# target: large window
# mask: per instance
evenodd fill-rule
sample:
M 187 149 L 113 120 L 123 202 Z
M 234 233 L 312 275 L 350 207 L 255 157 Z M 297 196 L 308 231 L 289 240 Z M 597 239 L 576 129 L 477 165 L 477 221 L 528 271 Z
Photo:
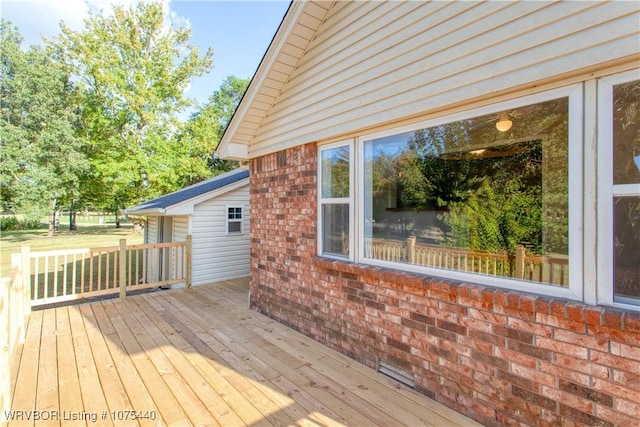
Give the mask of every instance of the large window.
M 561 98 L 463 119 L 392 135 L 369 139 L 364 142 L 364 258 L 380 260 L 524 280 L 559 286 L 569 286 L 569 98 Z
M 419 123 L 362 135 L 352 141 L 319 146 L 319 254 L 362 263 L 583 301 L 640 310 L 640 73 L 637 69 L 619 74 L 595 78 L 585 82 L 435 118 Z
M 601 267 L 599 271 L 599 282 L 607 292 L 600 292 L 599 297 L 601 302 L 640 305 L 640 82 L 637 71 L 602 79 L 599 83 L 599 131 L 599 139 L 600 203 L 599 208 L 601 233 L 603 237 L 599 246 L 599 255 Z

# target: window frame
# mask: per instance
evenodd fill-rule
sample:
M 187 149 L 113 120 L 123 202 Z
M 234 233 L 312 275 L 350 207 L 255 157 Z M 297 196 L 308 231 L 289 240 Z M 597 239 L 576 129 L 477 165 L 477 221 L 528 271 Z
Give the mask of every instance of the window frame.
M 640 183 L 632 184 L 613 184 L 613 90 L 614 86 L 640 79 L 640 73 L 638 69 L 632 70 L 599 78 L 597 82 L 597 166 L 598 170 L 597 203 L 598 218 L 597 247 L 597 286 L 596 295 L 597 303 L 636 311 L 640 311 L 640 305 L 633 304 L 615 300 L 613 257 L 613 201 L 614 197 L 635 196 L 640 196 Z
M 355 174 L 354 167 L 355 149 L 354 138 L 317 146 L 317 162 L 318 166 L 317 175 L 317 228 L 318 232 L 317 245 L 317 254 L 322 257 L 341 260 L 355 261 L 355 206 L 354 202 L 355 184 Z M 341 147 L 349 147 L 349 196 L 341 198 L 326 198 L 322 197 L 322 184 L 323 180 L 322 161 L 322 152 L 334 149 Z M 348 244 L 349 256 L 342 256 L 324 251 L 324 234 L 323 207 L 330 204 L 347 204 L 349 207 L 349 240 Z
M 244 234 L 244 207 L 239 205 L 226 205 L 226 235 L 240 235 Z M 232 209 L 240 209 L 240 218 L 232 218 L 234 219 L 229 218 L 231 208 Z M 230 231 L 228 226 L 232 223 L 240 223 L 240 231 Z
M 363 135 L 357 138 L 354 153 L 357 160 L 357 185 L 354 189 L 357 194 L 357 202 L 353 210 L 357 215 L 354 223 L 354 227 L 357 250 L 354 261 L 358 263 L 429 275 L 474 283 L 535 293 L 549 296 L 583 300 L 583 237 L 582 233 L 583 225 L 582 209 L 583 205 L 583 110 L 584 106 L 583 83 L 578 83 L 566 86 L 462 111 L 444 115 L 416 123 L 392 128 Z M 365 181 L 364 170 L 364 142 L 370 140 L 422 129 L 543 102 L 567 96 L 569 108 L 568 141 L 569 236 L 569 287 L 563 287 L 513 279 L 490 276 L 380 260 L 364 257 L 364 234 L 363 234 L 365 195 L 362 187 Z

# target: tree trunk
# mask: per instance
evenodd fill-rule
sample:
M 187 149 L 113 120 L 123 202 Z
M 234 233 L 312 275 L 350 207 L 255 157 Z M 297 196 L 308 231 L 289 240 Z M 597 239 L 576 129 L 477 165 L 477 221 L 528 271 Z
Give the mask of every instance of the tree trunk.
M 119 210 L 117 207 L 114 212 L 116 225 L 116 228 L 121 228 L 121 225 L 120 220 L 118 215 L 119 211 Z
M 51 215 L 48 226 L 48 232 L 47 237 L 53 237 L 55 233 L 56 212 L 56 210 L 55 209 L 54 209 Z
M 72 206 L 69 213 L 69 230 L 72 231 L 77 231 L 76 214 Z

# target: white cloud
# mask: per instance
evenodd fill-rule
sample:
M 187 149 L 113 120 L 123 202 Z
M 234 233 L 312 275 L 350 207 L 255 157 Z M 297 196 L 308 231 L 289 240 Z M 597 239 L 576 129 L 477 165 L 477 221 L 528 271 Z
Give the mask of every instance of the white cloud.
M 107 15 L 111 13 L 113 5 L 128 7 L 136 4 L 139 0 L 1 0 L 0 5 L 0 16 L 16 25 L 25 39 L 25 45 L 38 44 L 42 41 L 41 36 L 48 38 L 53 38 L 60 34 L 59 22 L 63 21 L 65 25 L 75 30 L 81 30 L 90 10 L 97 13 L 101 11 Z M 164 11 L 172 23 L 186 26 L 190 24 L 187 19 L 180 17 L 171 10 L 171 0 L 162 0 Z

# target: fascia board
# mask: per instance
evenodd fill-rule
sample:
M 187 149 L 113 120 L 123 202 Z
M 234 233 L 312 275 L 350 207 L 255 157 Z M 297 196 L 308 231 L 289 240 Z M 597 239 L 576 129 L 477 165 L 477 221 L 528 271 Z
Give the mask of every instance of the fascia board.
M 237 160 L 248 160 L 248 148 L 246 143 L 233 143 L 233 136 L 237 131 L 247 112 L 250 108 L 264 81 L 291 33 L 304 9 L 305 1 L 293 1 L 283 20 L 255 74 L 252 79 L 225 132 L 223 135 L 216 151 L 221 158 L 225 159 L 227 158 Z M 232 157 L 232 153 L 235 151 L 227 147 L 232 144 L 247 146 L 243 158 Z M 231 157 L 224 157 L 228 155 Z
M 176 216 L 177 215 L 193 215 L 196 205 L 213 198 L 218 197 L 226 193 L 242 187 L 249 185 L 249 178 L 246 178 L 227 185 L 223 187 L 197 196 L 187 200 L 168 207 L 166 209 L 166 215 Z

